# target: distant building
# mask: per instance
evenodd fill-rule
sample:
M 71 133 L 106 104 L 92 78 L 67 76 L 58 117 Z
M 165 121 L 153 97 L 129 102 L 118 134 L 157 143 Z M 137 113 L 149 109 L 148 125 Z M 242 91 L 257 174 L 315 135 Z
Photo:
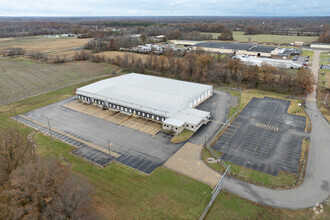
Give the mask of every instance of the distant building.
M 198 41 L 186 40 L 171 40 L 170 42 L 173 44 L 177 45 L 186 46 L 193 46 L 199 43 L 202 43 L 202 41 Z
M 136 34 L 134 35 L 130 35 L 130 39 L 131 38 L 135 39 L 140 38 L 141 34 Z
M 292 55 L 300 55 L 301 51 L 302 51 L 301 49 L 291 48 L 277 48 L 274 52 L 273 50 L 273 55 L 278 57 L 287 58 Z
M 46 35 L 43 37 L 54 38 L 59 38 L 59 35 Z
M 303 65 L 299 63 L 289 60 L 277 59 L 265 58 L 257 57 L 245 56 L 239 55 L 232 58 L 235 59 L 239 59 L 244 63 L 248 65 L 257 66 L 261 66 L 264 64 L 269 65 L 274 67 L 283 68 L 287 68 L 298 69 L 303 67 Z
M 62 37 L 74 37 L 76 35 L 74 34 L 62 34 Z
M 207 123 L 210 119 L 210 112 L 195 109 L 193 108 L 212 96 L 212 86 L 152 76 L 134 73 L 131 73 L 97 82 L 77 89 L 76 93 L 79 100 L 83 101 L 89 104 L 95 104 L 105 109 L 109 109 L 144 118 L 162 123 L 164 130 L 172 131 L 178 133 L 185 129 L 193 131 L 197 131 L 202 125 Z
M 304 42 L 302 41 L 296 41 L 295 40 L 294 45 L 300 47 L 304 45 Z
M 148 53 L 153 52 L 157 54 L 162 54 L 169 50 L 173 50 L 175 52 L 183 52 L 188 50 L 189 48 L 178 46 L 177 46 L 173 44 L 147 44 L 143 45 L 139 45 L 131 49 L 135 52 L 144 53 Z
M 322 43 L 314 43 L 309 47 L 319 49 L 325 49 L 330 50 L 330 44 Z
M 192 48 L 194 50 L 202 50 L 210 52 L 223 53 L 227 54 L 244 55 L 256 56 L 267 57 L 271 57 L 271 56 L 276 54 L 276 51 L 277 47 L 267 46 L 261 46 L 257 44 L 249 43 L 238 43 L 216 42 L 211 42 L 207 41 L 209 42 L 205 42 L 194 44 Z
M 154 38 L 159 39 L 160 39 L 164 40 L 166 37 L 166 35 L 159 35 Z

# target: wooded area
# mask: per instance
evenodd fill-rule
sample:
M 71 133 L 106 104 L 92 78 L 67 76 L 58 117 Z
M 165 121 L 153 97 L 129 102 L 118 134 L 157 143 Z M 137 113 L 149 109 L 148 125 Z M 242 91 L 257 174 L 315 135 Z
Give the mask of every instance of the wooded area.
M 196 82 L 221 84 L 219 83 L 234 84 L 240 87 L 244 85 L 249 88 L 256 88 L 275 92 L 293 94 L 306 94 L 312 90 L 311 86 L 313 79 L 309 69 L 294 70 L 290 69 L 277 68 L 266 65 L 261 66 L 261 67 L 246 65 L 238 60 L 233 60 L 226 56 L 221 57 L 199 52 L 194 52 L 188 53 L 181 57 L 174 54 L 172 50 L 162 55 L 158 56 L 153 54 L 148 55 L 145 62 L 141 58 L 131 54 L 124 54 L 124 56 L 118 56 L 106 59 L 104 56 L 96 55 L 86 52 L 76 53 L 75 60 L 89 60 L 93 62 L 107 62 L 121 67 L 136 72 L 166 76 Z
M 217 33 L 225 33 L 229 31 L 243 31 L 247 34 L 272 34 L 302 36 L 323 36 L 318 40 L 321 42 L 329 42 L 325 35 L 329 36 L 329 17 L 279 18 L 259 18 L 237 17 L 229 18 L 213 17 L 186 19 L 178 19 L 174 21 L 172 18 L 153 19 L 147 17 L 137 18 L 133 20 L 125 18 L 109 18 L 105 17 L 95 18 L 89 18 L 49 18 L 42 22 L 32 18 L 28 21 L 24 22 L 16 19 L 0 19 L 0 38 L 7 37 L 40 35 L 47 34 L 60 34 L 69 33 L 80 34 L 80 37 L 92 37 L 101 38 L 105 36 L 121 36 L 133 34 L 146 34 L 147 36 L 166 35 L 167 39 L 175 39 L 198 40 L 212 39 L 212 36 L 200 34 L 200 32 Z
M 31 140 L 28 140 L 14 129 L 9 129 L 0 133 L 0 219 L 96 219 L 97 217 L 92 209 L 92 201 L 91 197 L 92 187 L 85 179 L 71 174 L 70 169 L 67 165 L 63 165 L 57 160 L 53 158 L 39 158 L 35 151 L 35 147 Z

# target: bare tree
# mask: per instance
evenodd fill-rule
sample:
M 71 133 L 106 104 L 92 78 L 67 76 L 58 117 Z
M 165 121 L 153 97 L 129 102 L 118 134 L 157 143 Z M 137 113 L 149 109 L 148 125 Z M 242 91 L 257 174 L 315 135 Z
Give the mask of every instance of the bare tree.
M 14 129 L 11 129 L 0 134 L 0 176 L 1 180 L 0 189 L 0 219 L 97 219 L 98 217 L 92 209 L 92 201 L 91 197 L 92 187 L 85 179 L 72 175 L 69 167 L 63 165 L 58 161 L 52 158 L 46 158 L 40 159 L 34 153 L 34 146 Z
M 7 188 L 4 193 L 6 197 L 10 199 L 7 205 L 8 209 L 7 217 L 11 219 L 95 219 L 96 217 L 92 209 L 90 194 L 92 189 L 86 180 L 73 176 L 71 176 L 69 168 L 60 164 L 59 162 L 54 159 L 47 158 L 47 160 L 38 159 L 27 163 L 13 171 L 10 177 Z
M 14 129 L 13 128 L 6 131 L 0 132 L 0 185 L 7 181 L 11 172 L 21 165 L 29 161 L 33 160 L 35 156 L 34 153 L 34 149 L 33 145 Z

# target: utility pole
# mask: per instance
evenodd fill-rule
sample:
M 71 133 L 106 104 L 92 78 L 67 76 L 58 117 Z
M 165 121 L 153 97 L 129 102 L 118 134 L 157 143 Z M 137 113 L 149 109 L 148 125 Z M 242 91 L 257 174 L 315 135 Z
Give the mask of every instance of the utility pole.
M 49 119 L 45 116 L 47 120 L 49 130 L 51 141 L 52 139 L 52 134 L 50 126 Z
M 18 115 L 17 117 L 17 115 L 15 107 L 13 107 L 13 108 L 15 115 L 16 120 L 19 125 Z
M 326 96 L 323 102 L 324 106 L 326 103 L 327 99 L 329 92 L 330 91 L 328 91 Z
M 206 139 L 207 135 L 205 133 L 205 140 L 204 145 L 206 148 Z

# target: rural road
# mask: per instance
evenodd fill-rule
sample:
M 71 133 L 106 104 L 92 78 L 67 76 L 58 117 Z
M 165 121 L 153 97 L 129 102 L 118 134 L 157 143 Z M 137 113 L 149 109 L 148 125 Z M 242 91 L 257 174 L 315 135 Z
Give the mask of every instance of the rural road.
M 229 177 L 225 177 L 223 184 L 224 189 L 239 196 L 258 203 L 274 207 L 290 209 L 301 209 L 315 206 L 316 203 L 320 203 L 326 200 L 330 195 L 330 174 L 329 170 L 330 166 L 330 144 L 330 129 L 329 125 L 318 109 L 315 100 L 316 90 L 316 85 L 315 83 L 313 92 L 307 96 L 306 105 L 306 109 L 311 118 L 312 124 L 311 142 L 306 170 L 305 178 L 302 184 L 295 188 L 286 190 L 275 190 L 255 185 Z M 319 65 L 319 51 L 314 51 L 314 56 L 312 70 L 316 80 L 317 80 Z

